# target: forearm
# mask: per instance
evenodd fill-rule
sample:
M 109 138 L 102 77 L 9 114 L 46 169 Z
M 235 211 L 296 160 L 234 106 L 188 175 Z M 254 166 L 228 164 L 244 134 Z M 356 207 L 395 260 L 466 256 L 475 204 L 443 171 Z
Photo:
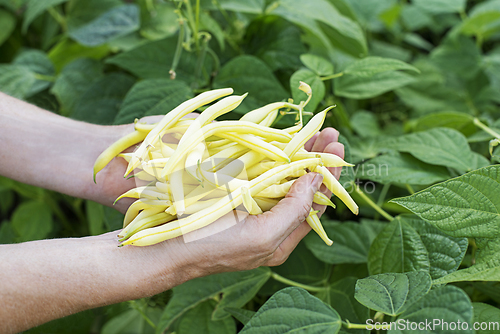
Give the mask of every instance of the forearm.
M 41 109 L 35 106 L 0 93 L 0 161 L 0 174 L 22 182 L 57 191 L 73 196 L 86 198 L 110 205 L 105 189 L 100 189 L 92 182 L 92 164 L 100 153 L 113 142 L 128 132 L 133 131 L 132 125 L 118 126 L 102 126 L 76 121 Z
M 2 303 L 0 310 L 0 333 L 15 333 L 49 321 L 58 318 L 87 309 L 153 295 L 169 289 L 199 274 L 192 272 L 193 268 L 185 266 L 179 256 L 183 246 L 174 240 L 154 247 L 139 248 L 135 247 L 117 248 L 116 231 L 99 236 L 83 238 L 47 240 L 11 245 L 0 245 L 0 299 Z

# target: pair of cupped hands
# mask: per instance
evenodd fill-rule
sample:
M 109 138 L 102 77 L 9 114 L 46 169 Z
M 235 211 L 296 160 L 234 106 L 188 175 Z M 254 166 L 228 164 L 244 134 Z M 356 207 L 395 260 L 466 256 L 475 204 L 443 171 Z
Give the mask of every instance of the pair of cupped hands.
M 330 197 L 331 193 L 322 183 L 322 176 L 317 173 L 308 173 L 297 180 L 293 185 L 285 198 L 269 211 L 258 215 L 248 215 L 234 225 L 234 213 L 229 214 L 203 229 L 212 229 L 219 232 L 212 234 L 208 231 L 209 236 L 187 242 L 187 238 L 179 237 L 156 245 L 144 247 L 142 251 L 155 253 L 158 248 L 171 246 L 174 242 L 180 249 L 181 258 L 173 261 L 183 261 L 186 266 L 198 271 L 193 275 L 200 276 L 221 272 L 253 269 L 260 266 L 275 266 L 283 263 L 301 240 L 311 229 L 305 220 L 313 206 L 314 210 L 318 210 L 318 216 L 324 213 L 326 207 L 312 203 L 315 191 L 320 191 Z M 136 186 L 134 179 L 126 180 L 123 177 L 127 164 L 122 158 L 116 158 L 98 175 L 97 182 L 105 195 L 100 202 L 109 206 L 119 195 Z M 344 147 L 338 140 L 339 132 L 332 128 L 325 128 L 310 139 L 305 145 L 306 150 L 314 152 L 322 152 L 334 154 L 344 159 Z M 121 199 L 114 207 L 123 213 L 133 201 L 132 199 Z M 330 172 L 338 179 L 342 168 L 329 168 Z M 152 123 L 159 120 L 154 116 L 140 120 Z M 232 226 L 227 229 L 223 226 Z

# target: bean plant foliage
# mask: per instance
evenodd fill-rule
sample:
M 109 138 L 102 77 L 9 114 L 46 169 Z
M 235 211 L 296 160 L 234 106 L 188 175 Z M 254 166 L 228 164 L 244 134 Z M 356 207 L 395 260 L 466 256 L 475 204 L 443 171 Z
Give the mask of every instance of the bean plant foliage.
M 30 330 L 26 333 L 249 333 L 367 333 L 371 331 L 395 333 L 456 333 L 460 324 L 460 333 L 498 333 L 498 327 L 485 328 L 484 323 L 500 321 L 500 165 L 500 94 L 500 0 L 457 0 L 307 0 L 176 0 L 0 0 L 0 90 L 63 116 L 99 124 L 123 124 L 148 115 L 165 114 L 181 102 L 205 90 L 231 86 L 237 94 L 250 93 L 243 103 L 225 118 L 238 119 L 244 113 L 273 101 L 304 100 L 306 95 L 298 89 L 299 80 L 310 84 L 314 94 L 306 110 L 315 113 L 334 103 L 325 124 L 339 129 L 347 160 L 356 166 L 343 169 L 340 180 L 360 206 L 360 215 L 354 216 L 336 199 L 337 210 L 329 209 L 321 220 L 334 245 L 328 247 L 315 233 L 309 233 L 283 265 L 197 278 L 154 297 L 117 304 L 76 314 Z M 112 208 L 1 178 L 0 183 L 0 243 L 13 243 L 49 238 L 95 235 L 120 228 L 123 216 Z M 281 115 L 274 126 L 285 127 L 294 123 L 294 116 Z M 410 327 L 426 322 L 448 323 L 448 327 Z M 396 321 L 409 327 L 368 326 Z M 474 328 L 475 321 L 484 325 Z

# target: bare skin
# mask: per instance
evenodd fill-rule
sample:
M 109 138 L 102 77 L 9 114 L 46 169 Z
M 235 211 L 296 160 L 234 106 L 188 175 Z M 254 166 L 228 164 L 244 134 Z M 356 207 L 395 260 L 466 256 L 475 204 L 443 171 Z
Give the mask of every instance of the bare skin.
M 248 216 L 237 224 L 209 237 L 187 243 L 180 237 L 147 247 L 129 246 L 118 248 L 117 231 L 91 237 L 43 240 L 10 245 L 0 245 L 0 299 L 2 303 L 0 310 L 0 333 L 16 333 L 52 320 L 91 308 L 154 295 L 194 278 L 222 272 L 247 270 L 262 266 L 275 266 L 284 262 L 299 242 L 311 229 L 305 220 L 310 209 L 314 193 L 319 188 L 330 196 L 321 184 L 322 179 L 319 174 L 309 173 L 296 181 L 285 198 L 270 211 L 256 216 Z M 0 174 L 19 181 L 94 201 L 110 206 L 119 195 L 135 186 L 135 181 L 122 179 L 127 165 L 123 159 L 115 159 L 97 175 L 97 185 L 92 181 L 92 166 L 98 155 L 114 141 L 133 130 L 133 125 L 113 126 L 94 125 L 65 118 L 0 93 Z M 307 150 L 344 155 L 343 145 L 337 142 L 338 132 L 328 127 L 305 144 Z M 124 199 L 115 206 L 120 212 L 125 212 L 131 201 Z M 226 216 L 207 227 L 214 229 L 227 223 L 230 217 Z M 340 177 L 340 169 L 330 169 L 336 177 Z M 322 214 L 326 208 L 313 204 Z

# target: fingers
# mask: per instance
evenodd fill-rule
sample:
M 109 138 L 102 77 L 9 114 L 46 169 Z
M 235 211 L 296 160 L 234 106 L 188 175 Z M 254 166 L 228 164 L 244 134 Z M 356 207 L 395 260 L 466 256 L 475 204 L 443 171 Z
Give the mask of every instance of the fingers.
M 331 142 L 325 147 L 324 152 L 334 154 L 338 156 L 343 159 L 345 154 L 344 150 L 344 146 L 342 143 L 336 142 Z M 335 168 L 329 168 L 330 172 L 337 178 L 337 181 L 340 177 L 342 167 L 337 167 Z
M 317 133 L 307 141 L 304 145 L 305 150 L 309 151 L 309 153 L 312 149 L 312 148 L 320 133 L 319 131 L 318 133 Z
M 324 152 L 324 151 L 328 144 L 338 141 L 339 133 L 336 129 L 330 128 L 325 128 L 325 129 L 321 131 L 313 146 L 311 151 L 316 152 Z
M 317 173 L 308 173 L 295 181 L 285 198 L 283 199 L 269 211 L 261 215 L 258 220 L 259 224 L 258 228 L 262 231 L 269 231 L 275 235 L 274 242 L 275 248 L 280 244 L 306 219 L 309 214 L 314 194 L 319 188 L 322 182 L 322 176 Z
M 285 262 L 291 253 L 296 247 L 301 240 L 312 230 L 308 223 L 304 221 L 281 243 L 273 254 L 273 256 L 267 261 L 265 265 L 270 266 L 276 266 L 280 265 Z

